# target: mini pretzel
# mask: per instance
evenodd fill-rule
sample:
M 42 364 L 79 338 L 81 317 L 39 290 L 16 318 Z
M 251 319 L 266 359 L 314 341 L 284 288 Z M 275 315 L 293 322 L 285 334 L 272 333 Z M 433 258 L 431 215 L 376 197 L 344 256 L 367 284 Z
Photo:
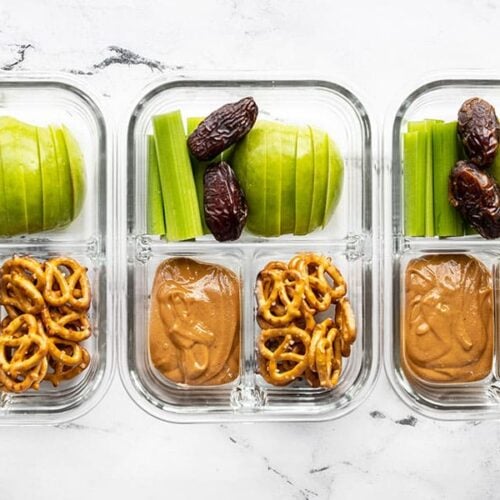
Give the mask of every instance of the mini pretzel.
M 3 274 L 0 281 L 0 302 L 5 306 L 11 306 L 25 313 L 32 314 L 38 313 L 44 308 L 45 304 L 41 293 L 33 282 L 26 276 L 16 272 L 10 274 Z
M 257 280 L 256 292 L 258 304 L 258 315 L 262 317 L 264 321 L 276 327 L 281 327 L 290 324 L 292 320 L 301 316 L 300 307 L 304 290 L 304 281 L 299 272 L 292 270 L 283 271 L 274 269 L 261 271 Z M 285 306 L 284 313 L 273 312 L 273 306 L 280 303 Z M 289 296 L 290 291 L 293 291 L 292 297 Z
M 10 322 L 2 331 L 0 337 L 0 369 L 14 379 L 36 367 L 46 355 L 48 351 L 47 339 L 42 326 L 33 315 L 23 314 Z
M 317 324 L 312 334 L 310 347 L 308 355 L 308 365 L 310 370 L 317 373 L 316 360 L 316 353 L 317 347 L 321 339 L 326 338 L 327 335 L 330 329 L 334 326 L 334 321 L 330 318 L 326 318 L 322 323 Z
M 44 289 L 44 297 L 49 306 L 58 307 L 68 304 L 73 308 L 82 311 L 88 310 L 90 306 L 90 286 L 85 268 L 73 259 L 66 257 L 59 257 L 48 260 L 45 265 L 46 267 L 46 281 Z
M 336 386 L 340 376 L 342 365 L 342 340 L 337 329 L 333 326 L 329 331 L 326 337 L 319 340 L 316 347 L 315 356 L 315 364 L 320 384 L 321 387 L 332 388 Z
M 81 353 L 81 361 L 76 365 L 67 364 L 62 360 L 51 357 L 49 363 L 51 371 L 46 372 L 45 379 L 51 382 L 54 387 L 57 387 L 62 380 L 69 380 L 77 376 L 87 368 L 90 362 L 90 356 L 86 348 L 80 347 Z
M 17 273 L 29 279 L 39 291 L 43 291 L 45 284 L 45 273 L 42 264 L 32 257 L 28 257 L 14 256 L 3 263 L 2 268 L 2 274 L 8 274 Z
M 42 320 L 48 335 L 57 336 L 65 340 L 79 342 L 89 338 L 91 334 L 89 321 L 86 313 L 82 312 L 75 312 L 68 308 L 64 307 L 60 309 L 45 308 L 42 312 Z
M 263 330 L 259 339 L 259 349 L 260 355 L 268 361 L 267 366 L 267 374 L 272 383 L 282 384 L 286 384 L 301 376 L 308 364 L 307 355 L 310 343 L 310 337 L 308 333 L 294 326 L 284 328 L 276 328 Z M 294 351 L 296 346 L 300 346 L 304 353 Z
M 47 372 L 48 366 L 48 362 L 46 357 L 44 357 L 38 364 L 28 371 L 18 375 L 14 376 L 7 373 L 2 369 L 0 367 L 0 385 L 1 389 L 8 392 L 20 393 L 32 388 L 38 391 L 40 382 L 43 380 Z
M 320 255 L 312 253 L 304 253 L 292 258 L 289 264 L 289 268 L 298 270 L 302 274 L 307 277 L 305 289 L 305 296 L 307 301 L 310 306 L 318 311 L 324 311 L 328 309 L 331 304 L 346 294 L 346 283 L 341 273 L 332 263 L 330 258 Z M 328 275 L 332 281 L 332 286 L 327 279 Z
M 351 350 L 351 345 L 356 339 L 356 328 L 354 314 L 349 299 L 344 297 L 336 304 L 335 317 L 335 322 L 340 332 L 342 339 L 342 355 L 345 357 L 349 357 Z
M 77 342 L 65 340 L 57 337 L 48 337 L 48 353 L 51 359 L 64 364 L 64 365 L 75 366 L 82 362 L 83 354 L 83 349 Z

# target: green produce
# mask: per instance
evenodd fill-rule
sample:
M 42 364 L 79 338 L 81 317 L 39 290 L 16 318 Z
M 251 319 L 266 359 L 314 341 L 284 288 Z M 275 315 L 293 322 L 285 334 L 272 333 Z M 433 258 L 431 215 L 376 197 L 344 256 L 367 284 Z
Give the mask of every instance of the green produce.
M 295 225 L 294 234 L 299 235 L 303 235 L 308 234 L 312 203 L 314 180 L 314 163 L 312 141 L 309 127 L 297 127 L 296 163 L 295 174 L 296 183 L 295 194 Z
M 147 206 L 148 234 L 166 235 L 164 212 L 164 208 L 158 164 L 154 137 L 151 134 L 148 138 L 148 148 L 147 152 L 148 160 L 148 176 L 147 181 L 148 189 L 147 198 L 148 202 Z
M 45 230 L 56 227 L 61 224 L 61 198 L 60 200 L 61 186 L 59 172 L 57 164 L 55 147 L 50 130 L 45 127 L 37 127 L 38 153 L 40 164 L 42 183 L 43 215 L 43 227 Z
M 155 144 L 157 155 L 164 209 L 167 239 L 173 241 L 180 241 L 194 238 L 203 234 L 197 195 L 193 174 L 186 142 L 186 136 L 183 125 L 180 111 L 175 111 L 153 117 L 153 125 Z
M 232 164 L 248 203 L 248 213 L 247 228 L 253 233 L 264 236 L 274 236 L 288 233 L 305 234 L 314 230 L 328 222 L 327 211 L 330 217 L 340 196 L 343 173 L 343 163 L 334 144 L 330 155 L 330 144 L 333 144 L 326 133 L 310 127 L 301 127 L 266 121 L 257 121 L 254 127 L 236 147 L 234 151 Z
M 329 162 L 328 151 L 328 135 L 324 132 L 309 126 L 312 141 L 314 170 L 313 192 L 309 228 L 310 233 L 316 228 L 323 224 L 326 205 L 326 199 L 328 179 L 328 166 Z
M 50 230 L 66 225 L 77 216 L 82 206 L 85 193 L 85 183 L 84 160 L 78 144 L 68 129 L 56 127 L 37 127 L 20 121 L 11 117 L 5 116 L 0 118 L 0 235 L 9 236 Z M 76 182 L 72 182 L 67 150 L 71 152 Z
M 237 178 L 246 198 L 248 207 L 248 216 L 246 226 L 249 231 L 255 234 L 265 235 L 265 219 L 267 215 L 266 206 L 266 180 L 268 164 L 267 159 L 267 126 L 262 124 L 262 122 L 257 122 L 253 128 L 237 146 L 234 151 L 232 161 L 232 166 L 235 172 Z M 272 164 L 268 166 L 272 170 Z
M 73 218 L 73 189 L 68 155 L 62 131 L 59 127 L 49 126 L 49 127 L 54 145 L 56 156 L 57 169 L 59 173 L 59 182 L 61 186 L 66 186 L 66 188 L 60 191 L 60 207 L 61 211 L 60 215 L 61 225 L 67 225 Z
M 462 220 L 458 212 L 449 202 L 448 190 L 449 186 L 449 177 L 452 170 L 459 158 L 459 153 L 457 135 L 457 122 L 450 122 L 448 123 L 435 123 L 433 130 L 433 171 L 434 193 L 434 222 L 435 234 L 442 237 L 463 235 L 464 230 Z
M 26 158 L 31 151 L 26 153 L 20 148 L 19 137 L 19 122 L 9 117 L 0 117 L 0 154 L 2 161 L 2 172 L 5 200 L 4 198 L 6 217 L 2 229 L 3 235 L 11 235 L 28 233 L 28 224 L 25 183 L 24 164 L 27 161 L 34 161 L 34 157 Z
M 64 139 L 69 162 L 72 189 L 73 209 L 72 215 L 74 220 L 79 214 L 83 206 L 86 188 L 85 179 L 84 158 L 78 143 L 73 136 L 68 128 L 63 124 L 61 129 Z
M 329 138 L 328 143 L 328 156 L 329 160 L 328 165 L 328 175 L 326 199 L 325 212 L 323 222 L 323 227 L 328 223 L 339 201 L 343 183 L 343 177 L 344 173 L 342 156 L 336 144 Z
M 405 232 L 407 236 L 424 236 L 425 232 L 425 163 L 424 159 L 420 157 L 421 148 L 419 148 L 419 134 L 416 132 L 408 132 L 403 136 L 404 171 L 404 194 Z

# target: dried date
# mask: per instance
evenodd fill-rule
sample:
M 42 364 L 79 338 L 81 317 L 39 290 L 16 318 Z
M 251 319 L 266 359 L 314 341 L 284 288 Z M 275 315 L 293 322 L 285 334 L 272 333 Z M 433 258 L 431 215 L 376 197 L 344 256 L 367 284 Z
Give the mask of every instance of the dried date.
M 498 149 L 499 131 L 499 123 L 495 113 L 494 107 L 486 101 L 477 97 L 469 99 L 462 104 L 458 114 L 458 132 L 462 141 L 465 151 L 470 160 L 477 165 L 483 167 L 490 165 L 494 160 Z
M 459 161 L 450 174 L 449 195 L 450 203 L 459 211 L 463 218 L 485 238 L 491 239 L 500 237 L 500 189 L 495 180 L 485 171 L 480 169 L 472 162 Z
M 239 238 L 246 222 L 248 212 L 248 208 L 245 196 L 231 167 L 225 161 L 207 166 L 204 176 L 204 209 L 205 221 L 208 227 L 214 236 L 218 241 L 226 241 L 235 240 Z
M 210 161 L 230 146 L 243 138 L 250 130 L 253 126 L 256 120 L 258 112 L 258 108 L 252 97 L 246 97 L 235 103 L 231 103 L 224 105 L 207 116 L 192 133 L 188 138 L 188 146 L 191 153 L 195 158 L 201 161 Z

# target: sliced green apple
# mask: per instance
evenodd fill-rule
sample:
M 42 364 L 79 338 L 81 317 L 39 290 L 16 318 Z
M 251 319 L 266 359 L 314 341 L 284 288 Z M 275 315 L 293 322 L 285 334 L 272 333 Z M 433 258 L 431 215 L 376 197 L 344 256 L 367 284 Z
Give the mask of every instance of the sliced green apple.
M 266 209 L 264 223 L 265 228 L 264 233 L 265 236 L 279 236 L 281 225 L 281 198 L 282 194 L 281 189 L 283 161 L 281 124 L 271 124 L 263 123 L 262 126 L 267 128 L 266 139 L 266 165 L 267 163 L 265 186 L 265 203 Z
M 62 131 L 59 127 L 53 126 L 49 126 L 55 150 L 57 169 L 59 174 L 60 194 L 60 214 L 59 218 L 61 227 L 62 226 L 69 224 L 73 218 L 73 191 L 69 161 L 65 143 Z
M 323 220 L 323 227 L 326 226 L 339 202 L 343 184 L 344 172 L 344 163 L 339 149 L 334 141 L 330 137 L 328 140 L 328 175 L 325 212 Z
M 247 201 L 248 207 L 247 229 L 254 234 L 263 235 L 265 231 L 266 205 L 266 177 L 268 165 L 267 164 L 267 136 L 269 123 L 258 121 L 252 129 L 235 147 L 232 160 L 232 166 L 245 195 Z M 272 165 L 268 167 L 272 170 Z
M 294 234 L 299 235 L 303 235 L 308 233 L 312 204 L 314 177 L 314 161 L 313 156 L 312 141 L 309 127 L 305 126 L 297 128 L 296 158 L 295 195 L 295 225 Z
M 82 152 L 78 143 L 69 129 L 63 124 L 61 128 L 64 139 L 69 162 L 72 189 L 73 205 L 73 210 L 72 214 L 74 219 L 79 215 L 82 209 L 85 197 L 86 189 L 85 166 L 84 158 Z
M 3 227 L 5 235 L 23 234 L 28 232 L 28 221 L 26 199 L 24 167 L 25 160 L 24 154 L 20 148 L 19 140 L 18 121 L 9 117 L 0 117 L 0 150 L 3 182 L 5 198 L 5 206 L 7 209 L 7 224 Z M 32 161 L 30 157 L 25 159 Z
M 287 126 L 283 125 L 281 128 L 280 138 L 281 142 L 281 225 L 280 234 L 289 234 L 294 232 L 295 226 L 295 200 L 296 178 L 296 157 L 297 135 L 297 127 L 293 126 Z
M 309 126 L 312 140 L 314 164 L 314 172 L 313 191 L 311 211 L 308 232 L 311 232 L 317 228 L 323 223 L 325 211 L 328 177 L 328 136 L 325 132 Z
M 61 188 L 55 148 L 50 131 L 47 127 L 37 127 L 38 151 L 42 185 L 43 219 L 43 229 L 46 230 L 54 229 L 60 225 L 60 216 L 61 212 L 60 199 Z

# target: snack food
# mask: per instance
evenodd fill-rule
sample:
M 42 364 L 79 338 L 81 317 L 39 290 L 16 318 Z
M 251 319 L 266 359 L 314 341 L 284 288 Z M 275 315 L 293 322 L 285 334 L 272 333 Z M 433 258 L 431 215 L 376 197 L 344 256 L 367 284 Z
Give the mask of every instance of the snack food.
M 280 261 L 272 261 L 258 274 L 256 285 L 257 321 L 262 330 L 258 339 L 259 362 L 259 372 L 267 382 L 276 385 L 285 385 L 304 377 L 310 385 L 331 388 L 337 385 L 342 369 L 342 358 L 350 355 L 352 343 L 356 340 L 356 328 L 352 308 L 346 295 L 347 286 L 341 273 L 328 257 L 313 253 L 301 253 L 292 258 L 288 264 Z
M 258 108 L 252 97 L 245 97 L 237 102 L 226 104 L 209 114 L 188 137 L 188 146 L 192 154 L 197 160 L 204 161 L 208 161 L 212 160 L 219 154 L 243 138 L 250 130 L 253 126 L 256 120 L 258 112 Z
M 23 392 L 31 388 L 38 389 L 41 382 L 48 379 L 55 387 L 63 380 L 71 379 L 83 371 L 90 364 L 90 355 L 79 343 L 91 335 L 88 313 L 91 304 L 90 287 L 86 271 L 77 261 L 68 257 L 57 257 L 49 259 L 42 263 L 31 257 L 14 256 L 3 263 L 0 272 L 0 305 L 4 306 L 7 314 L 1 321 L 0 336 L 0 390 L 12 392 Z
M 245 225 L 248 213 L 248 208 L 245 197 L 231 167 L 224 161 L 215 164 L 209 165 L 204 174 L 204 219 L 211 232 L 218 241 L 228 241 L 238 239 Z
M 465 151 L 471 162 L 480 167 L 485 167 L 490 165 L 494 160 L 497 153 L 500 126 L 493 106 L 483 99 L 476 97 L 464 101 L 458 113 L 458 131 Z
M 85 193 L 85 168 L 84 159 L 78 143 L 70 131 L 64 126 L 37 127 L 4 115 L 0 120 L 0 180 L 3 186 L 0 192 L 0 234 L 6 236 L 50 230 L 67 225 L 79 215 L 83 205 Z
M 471 256 L 463 255 L 443 254 L 445 255 L 429 255 L 410 261 L 406 269 L 403 332 L 401 347 L 402 366 L 408 377 L 416 377 L 428 382 L 469 382 L 485 378 L 491 372 L 493 356 L 493 332 L 492 279 L 491 274 L 481 262 Z
M 161 374 L 172 382 L 190 385 L 214 385 L 232 382 L 239 374 L 240 328 L 240 286 L 238 277 L 231 270 L 218 265 L 201 262 L 189 258 L 179 257 L 164 260 L 157 269 L 151 295 L 151 304 L 149 324 L 149 351 L 152 363 Z
M 494 179 L 485 171 L 478 168 L 471 162 L 459 161 L 450 174 L 450 182 L 449 193 L 451 205 L 456 208 L 465 220 L 485 238 L 491 239 L 500 237 L 500 188 Z

